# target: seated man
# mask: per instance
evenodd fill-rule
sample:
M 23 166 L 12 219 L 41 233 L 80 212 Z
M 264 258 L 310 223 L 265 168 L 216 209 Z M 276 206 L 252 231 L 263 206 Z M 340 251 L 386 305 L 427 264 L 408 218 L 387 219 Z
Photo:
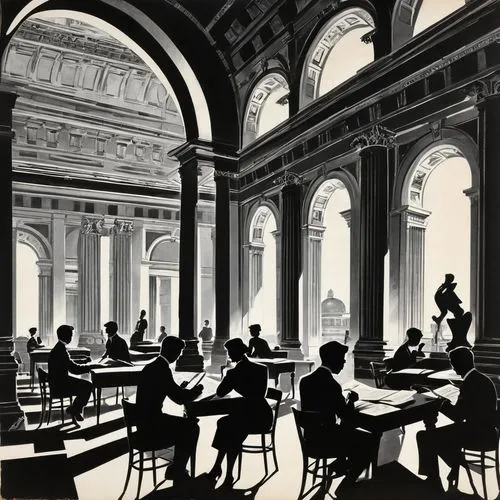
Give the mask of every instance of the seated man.
M 49 354 L 48 365 L 48 376 L 50 391 L 52 397 L 57 397 L 73 395 L 76 396 L 72 405 L 65 410 L 73 417 L 73 420 L 83 421 L 82 411 L 84 407 L 88 402 L 92 389 L 92 384 L 88 381 L 69 375 L 71 374 L 81 374 L 89 372 L 91 368 L 91 364 L 79 364 L 74 362 L 70 357 L 66 347 L 71 341 L 74 327 L 67 325 L 60 325 L 57 330 L 58 341 Z
M 106 333 L 108 334 L 108 339 L 106 343 L 106 350 L 99 362 L 106 358 L 119 361 L 131 362 L 128 346 L 125 340 L 117 334 L 118 328 L 117 322 L 109 321 L 104 325 Z
M 462 346 L 449 352 L 450 361 L 454 369 L 463 379 L 457 402 L 454 406 L 449 400 L 443 398 L 440 411 L 453 420 L 452 424 L 426 431 L 420 431 L 416 434 L 419 453 L 419 474 L 426 476 L 429 484 L 434 490 L 441 492 L 443 490 L 439 475 L 438 457 L 442 458 L 452 469 L 447 480 L 452 481 L 457 477 L 461 456 L 461 448 L 469 446 L 475 450 L 492 443 L 493 447 L 497 446 L 496 422 L 497 396 L 494 384 L 488 377 L 475 369 L 473 352 L 469 348 Z
M 319 352 L 322 364 L 313 372 L 301 378 L 299 387 L 300 391 L 301 407 L 303 411 L 321 412 L 332 423 L 304 436 L 311 446 L 316 446 L 336 452 L 340 459 L 347 458 L 347 474 L 337 489 L 336 496 L 353 486 L 362 471 L 368 467 L 377 445 L 376 441 L 370 433 L 355 429 L 351 422 L 355 412 L 354 405 L 359 396 L 352 390 L 346 401 L 342 393 L 342 388 L 333 375 L 341 372 L 345 363 L 345 357 L 348 347 L 336 341 L 331 341 L 321 346 Z M 337 417 L 341 419 L 341 424 L 336 424 Z
M 407 337 L 407 341 L 402 344 L 395 352 L 392 362 L 392 370 L 397 371 L 414 366 L 418 357 L 426 357 L 422 350 L 425 344 L 423 343 L 419 343 L 423 335 L 419 329 L 415 328 L 409 328 L 406 333 Z M 418 345 L 418 350 L 410 350 L 410 347 L 414 347 Z
M 261 328 L 260 324 L 254 324 L 249 326 L 250 335 L 252 337 L 249 342 L 249 353 L 250 357 L 265 358 L 271 358 L 273 354 L 266 340 L 259 337 L 260 336 Z
M 169 364 L 174 362 L 180 355 L 185 345 L 184 341 L 175 336 L 167 336 L 162 342 L 160 354 L 154 361 L 146 365 L 142 371 L 138 385 L 136 398 L 137 412 L 137 425 L 138 433 L 145 439 L 152 440 L 156 445 L 164 443 L 166 447 L 175 446 L 173 464 L 168 467 L 165 475 L 166 479 L 174 479 L 174 484 L 190 479 L 185 470 L 188 459 L 195 453 L 199 432 L 199 427 L 196 420 L 170 415 L 162 412 L 162 407 L 166 396 L 177 404 L 182 405 L 197 398 L 203 390 L 201 383 L 190 390 L 186 389 L 187 382 L 183 382 L 180 386 L 175 382 Z
M 37 331 L 37 327 L 33 327 L 29 329 L 30 337 L 27 343 L 27 350 L 30 354 L 33 350 L 45 347 L 42 342 L 40 338 L 41 337 L 36 336 Z

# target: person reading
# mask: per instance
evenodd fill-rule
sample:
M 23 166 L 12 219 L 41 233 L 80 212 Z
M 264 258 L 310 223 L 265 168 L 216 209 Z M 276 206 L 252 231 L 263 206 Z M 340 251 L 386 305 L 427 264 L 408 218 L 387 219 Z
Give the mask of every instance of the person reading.
M 29 329 L 30 337 L 27 343 L 27 350 L 30 354 L 33 350 L 45 347 L 40 337 L 36 336 L 37 331 L 37 327 L 33 327 Z
M 145 310 L 141 310 L 139 319 L 136 324 L 135 330 L 131 337 L 130 341 L 131 345 L 145 341 L 144 340 L 145 332 L 148 326 L 148 322 L 145 318 L 146 312 Z
M 273 416 L 271 408 L 266 400 L 268 377 L 267 367 L 249 360 L 247 356 L 248 348 L 241 338 L 236 338 L 226 341 L 225 347 L 230 358 L 237 365 L 232 369 L 228 370 L 217 389 L 216 396 L 223 397 L 234 390 L 243 397 L 239 406 L 230 414 L 219 419 L 212 446 L 218 450 L 218 455 L 208 477 L 214 481 L 223 474 L 221 467 L 225 456 L 227 460 L 226 476 L 223 483 L 223 487 L 231 487 L 233 480 L 232 472 L 237 457 L 245 440 L 250 433 L 264 433 L 269 431 L 272 425 Z
M 422 351 L 425 344 L 420 342 L 423 335 L 419 329 L 413 327 L 408 329 L 406 333 L 407 339 L 395 352 L 392 362 L 392 370 L 396 371 L 408 368 L 414 366 L 418 359 L 426 356 Z M 409 347 L 416 347 L 418 344 L 418 349 L 412 351 Z
M 261 328 L 260 324 L 254 324 L 249 326 L 250 335 L 252 337 L 249 342 L 249 353 L 250 357 L 265 358 L 271 358 L 273 354 L 266 340 L 261 338 L 260 337 Z
M 105 352 L 99 361 L 100 362 L 107 358 L 111 360 L 124 362 L 128 364 L 131 363 L 131 359 L 127 343 L 118 333 L 118 324 L 113 321 L 109 321 L 104 325 L 108 338 Z
M 319 350 L 321 365 L 313 372 L 302 377 L 299 384 L 301 411 L 318 412 L 324 414 L 326 424 L 305 434 L 306 443 L 313 449 L 332 451 L 339 454 L 337 463 L 333 464 L 332 469 L 346 474 L 336 491 L 336 496 L 342 495 L 352 488 L 363 470 L 368 467 L 377 445 L 376 440 L 372 434 L 354 428 L 352 421 L 355 414 L 354 404 L 358 399 L 358 394 L 351 390 L 346 399 L 343 395 L 341 386 L 333 377 L 341 372 L 346 361 L 345 356 L 349 348 L 335 340 L 322 345 Z M 328 491 L 331 484 L 331 479 L 326 485 L 324 491 Z M 339 418 L 341 423 L 336 423 Z
M 462 346 L 450 351 L 449 356 L 452 367 L 463 380 L 455 406 L 447 399 L 442 398 L 440 411 L 453 421 L 451 424 L 431 430 L 419 431 L 416 436 L 419 453 L 419 474 L 426 476 L 429 485 L 434 491 L 442 492 L 443 488 L 440 480 L 438 458 L 441 457 L 451 469 L 448 479 L 451 484 L 458 476 L 458 472 L 462 457 L 461 452 L 462 448 L 479 449 L 490 446 L 495 449 L 498 444 L 498 439 L 496 430 L 497 420 L 497 395 L 495 387 L 490 378 L 478 371 L 475 367 L 473 351 L 466 347 Z
M 188 381 L 184 382 L 179 385 L 174 380 L 170 364 L 176 361 L 185 346 L 184 341 L 174 336 L 167 336 L 162 342 L 159 356 L 153 361 L 145 366 L 141 373 L 137 389 L 136 401 L 137 417 L 137 428 L 141 439 L 152 440 L 156 445 L 164 443 L 166 448 L 175 445 L 173 464 L 168 467 L 165 474 L 165 479 L 172 479 L 175 485 L 190 479 L 185 469 L 188 459 L 195 453 L 199 434 L 197 419 L 185 418 L 163 413 L 162 407 L 166 397 L 180 406 L 199 397 L 203 390 L 203 385 L 199 384 L 190 389 L 186 388 Z
M 66 347 L 71 342 L 74 328 L 69 325 L 60 325 L 57 330 L 58 341 L 52 349 L 49 355 L 48 362 L 48 378 L 51 395 L 53 397 L 59 397 L 72 395 L 76 397 L 71 405 L 65 411 L 71 415 L 74 421 L 83 421 L 83 409 L 88 402 L 92 391 L 92 384 L 88 381 L 70 375 L 88 373 L 93 365 L 89 364 L 80 364 L 73 361 L 70 357 Z

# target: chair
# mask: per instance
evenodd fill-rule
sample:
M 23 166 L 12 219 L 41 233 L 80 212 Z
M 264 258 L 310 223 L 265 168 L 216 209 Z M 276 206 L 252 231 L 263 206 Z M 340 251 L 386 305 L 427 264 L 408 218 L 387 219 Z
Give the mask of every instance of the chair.
M 70 399 L 70 405 L 73 401 L 73 395 L 59 395 L 55 396 L 48 391 L 48 373 L 42 368 L 38 366 L 37 371 L 38 375 L 41 399 L 41 410 L 40 419 L 38 427 L 39 429 L 41 427 L 45 415 L 47 403 L 48 398 L 49 405 L 47 417 L 47 424 L 49 424 L 51 416 L 53 401 L 59 399 L 60 403 L 61 419 L 63 426 L 65 422 L 64 417 L 64 399 Z
M 370 362 L 370 368 L 371 374 L 377 388 L 383 388 L 385 385 L 385 379 L 387 372 L 385 363 L 379 362 Z
M 322 426 L 331 424 L 332 417 L 318 412 L 308 412 L 302 411 L 292 408 L 303 459 L 303 469 L 301 486 L 298 500 L 304 498 L 314 489 L 323 485 L 326 479 L 333 479 L 345 475 L 338 473 L 329 473 L 329 466 L 333 464 L 336 460 L 343 457 L 331 449 L 327 448 L 321 449 L 316 446 L 311 446 L 304 437 L 308 430 L 315 429 Z M 313 475 L 313 483 L 310 489 L 304 492 L 308 473 Z M 316 479 L 321 479 L 321 482 L 316 484 Z M 323 473 L 318 473 L 321 467 Z M 327 462 L 333 459 L 330 463 Z
M 131 474 L 132 469 L 138 470 L 139 474 L 137 494 L 136 498 L 139 498 L 143 474 L 144 471 L 153 471 L 153 481 L 156 488 L 157 485 L 157 478 L 156 471 L 167 466 L 173 461 L 161 456 L 156 457 L 155 452 L 161 450 L 174 446 L 173 442 L 170 446 L 163 442 L 159 445 L 139 435 L 137 429 L 137 423 L 136 404 L 132 403 L 126 399 L 122 399 L 122 404 L 127 432 L 127 437 L 129 448 L 129 458 L 127 474 L 124 488 L 120 498 L 123 497 L 127 489 Z M 195 477 L 195 457 L 191 456 L 191 471 L 192 477 Z M 157 466 L 156 461 L 158 459 L 162 460 L 166 463 Z M 144 456 L 146 452 L 151 452 L 151 457 Z M 149 461 L 152 465 L 149 467 L 144 467 Z
M 250 435 L 261 435 L 261 445 L 243 445 L 239 454 L 238 461 L 238 480 L 241 476 L 242 456 L 243 453 L 263 453 L 265 474 L 268 475 L 268 470 L 267 453 L 272 451 L 275 468 L 275 472 L 279 470 L 276 453 L 275 444 L 275 433 L 277 421 L 279 414 L 279 409 L 282 399 L 282 391 L 272 388 L 268 388 L 266 395 L 266 399 L 270 399 L 275 402 L 274 409 L 274 416 L 271 428 L 267 433 L 250 433 Z M 269 444 L 266 443 L 266 436 L 270 436 L 270 440 Z

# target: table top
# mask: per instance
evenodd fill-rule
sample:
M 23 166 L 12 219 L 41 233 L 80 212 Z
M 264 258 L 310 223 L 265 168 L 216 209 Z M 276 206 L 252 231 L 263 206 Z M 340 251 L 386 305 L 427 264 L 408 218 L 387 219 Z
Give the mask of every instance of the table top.
M 75 354 L 90 355 L 90 349 L 85 347 L 67 347 L 67 351 L 71 354 Z M 43 348 L 39 348 L 34 350 L 29 353 L 31 357 L 32 356 L 36 357 L 37 356 L 41 356 L 50 354 L 52 347 L 45 347 Z
M 444 370 L 435 372 L 429 375 L 428 376 L 429 379 L 440 380 L 448 380 L 456 382 L 457 381 L 462 381 L 462 378 L 452 369 L 448 370 Z

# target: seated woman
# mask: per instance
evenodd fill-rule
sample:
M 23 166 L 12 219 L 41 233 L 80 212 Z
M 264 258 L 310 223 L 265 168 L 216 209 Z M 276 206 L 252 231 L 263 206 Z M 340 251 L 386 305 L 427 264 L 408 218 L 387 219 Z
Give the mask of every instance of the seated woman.
M 412 367 L 416 362 L 418 357 L 426 357 L 422 350 L 425 344 L 423 343 L 419 343 L 423 335 L 419 329 L 413 327 L 408 329 L 406 333 L 407 337 L 407 341 L 400 346 L 395 353 L 392 362 L 392 370 L 396 371 Z M 414 347 L 418 345 L 419 346 L 417 350 L 410 351 L 410 347 Z
M 249 354 L 251 357 L 264 358 L 272 358 L 272 352 L 267 341 L 264 339 L 260 338 L 261 326 L 258 324 L 254 324 L 249 326 L 251 338 L 249 342 Z
M 268 432 L 271 428 L 273 416 L 271 408 L 266 399 L 268 375 L 266 366 L 250 361 L 247 357 L 248 348 L 241 338 L 235 338 L 227 341 L 225 347 L 231 360 L 237 363 L 235 367 L 227 372 L 217 389 L 217 396 L 222 397 L 234 390 L 243 397 L 241 404 L 234 412 L 219 419 L 217 423 L 217 428 L 212 445 L 218 452 L 216 460 L 208 476 L 215 481 L 222 473 L 221 467 L 224 457 L 227 456 L 227 468 L 224 486 L 229 488 L 233 482 L 232 472 L 236 459 L 247 436 L 251 433 L 261 433 Z

